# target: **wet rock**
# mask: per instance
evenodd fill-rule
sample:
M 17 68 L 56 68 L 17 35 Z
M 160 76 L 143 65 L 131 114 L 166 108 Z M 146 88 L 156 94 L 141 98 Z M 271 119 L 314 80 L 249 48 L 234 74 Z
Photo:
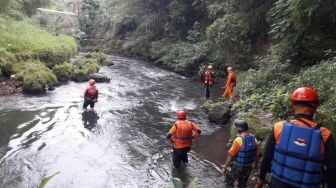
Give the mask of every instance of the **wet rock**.
M 208 117 L 210 122 L 218 124 L 224 124 L 228 122 L 230 117 L 231 109 L 232 105 L 230 102 L 224 101 L 217 101 L 207 100 L 203 105 L 203 106 L 208 112 Z
M 3 80 L 0 84 L 0 95 L 10 95 L 10 94 L 22 92 L 22 82 L 19 81 L 15 79 L 3 79 Z
M 97 73 L 93 73 L 95 74 L 90 74 L 89 77 L 90 79 L 94 79 L 97 83 L 104 82 L 110 83 L 108 82 L 110 82 L 110 78 L 105 75 L 104 75 Z

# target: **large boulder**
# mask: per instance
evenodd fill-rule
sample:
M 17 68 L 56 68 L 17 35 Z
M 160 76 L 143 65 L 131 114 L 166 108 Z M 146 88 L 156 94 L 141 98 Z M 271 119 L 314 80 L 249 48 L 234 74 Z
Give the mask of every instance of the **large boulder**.
M 217 101 L 207 100 L 203 105 L 203 107 L 207 110 L 208 114 L 208 118 L 210 122 L 218 124 L 226 124 L 229 120 L 231 111 L 232 103 L 231 103 L 227 101 Z
M 95 81 L 99 83 L 100 82 L 105 82 L 109 83 L 110 82 L 110 78 L 105 75 L 104 75 L 97 73 L 93 73 L 95 74 L 90 74 L 89 77 L 90 79 L 94 79 Z

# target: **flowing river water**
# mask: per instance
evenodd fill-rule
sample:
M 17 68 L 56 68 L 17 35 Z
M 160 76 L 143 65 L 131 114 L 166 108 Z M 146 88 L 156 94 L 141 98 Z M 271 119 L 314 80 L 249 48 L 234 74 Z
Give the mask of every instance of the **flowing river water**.
M 147 62 L 115 56 L 110 56 L 115 63 L 113 67 L 102 67 L 100 71 L 111 78 L 111 83 L 97 83 L 100 94 L 94 111 L 86 111 L 82 110 L 83 93 L 87 83 L 71 83 L 59 87 L 43 96 L 29 96 L 21 94 L 0 97 L 0 188 L 30 188 L 37 187 L 43 178 L 59 172 L 56 176 L 49 181 L 46 187 L 59 188 L 97 188 L 124 187 L 165 187 L 172 177 L 178 177 L 186 184 L 196 177 L 200 180 L 204 187 L 223 187 L 223 178 L 217 170 L 219 165 L 224 162 L 227 149 L 226 145 L 229 135 L 229 127 L 213 124 L 208 122 L 207 116 L 201 106 L 201 100 L 204 96 L 202 86 L 199 82 L 153 66 Z M 194 142 L 187 167 L 177 170 L 172 167 L 171 156 L 172 149 L 165 137 L 175 119 L 175 112 L 179 109 L 187 109 L 188 119 L 198 124 L 202 131 L 202 135 Z

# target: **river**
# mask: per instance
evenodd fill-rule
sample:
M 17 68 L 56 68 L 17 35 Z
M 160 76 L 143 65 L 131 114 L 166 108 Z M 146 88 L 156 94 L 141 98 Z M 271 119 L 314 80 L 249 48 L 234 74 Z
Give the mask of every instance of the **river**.
M 86 84 L 71 82 L 41 96 L 31 96 L 20 94 L 0 97 L 0 188 L 30 188 L 37 187 L 43 178 L 59 172 L 56 176 L 49 181 L 46 187 L 55 188 L 67 188 L 154 187 L 165 187 L 172 177 L 179 177 L 187 185 L 195 176 L 201 181 L 204 187 L 223 187 L 223 178 L 215 167 L 224 162 L 227 149 L 226 145 L 229 135 L 229 127 L 209 123 L 206 115 L 201 106 L 201 101 L 204 96 L 202 86 L 199 82 L 159 68 L 143 61 L 115 56 L 110 56 L 115 63 L 113 67 L 102 67 L 100 72 L 107 75 L 111 78 L 111 83 L 97 83 L 100 95 L 94 111 L 86 111 L 82 110 L 83 94 Z M 185 168 L 178 170 L 172 168 L 171 155 L 172 149 L 165 137 L 175 119 L 175 111 L 179 109 L 187 109 L 188 119 L 198 124 L 202 131 L 202 135 L 194 141 L 193 149 L 189 154 L 189 164 Z

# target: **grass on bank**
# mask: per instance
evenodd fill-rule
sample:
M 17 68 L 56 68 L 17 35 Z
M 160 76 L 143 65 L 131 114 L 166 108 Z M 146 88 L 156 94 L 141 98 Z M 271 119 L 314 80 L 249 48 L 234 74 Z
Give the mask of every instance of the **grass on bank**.
M 56 64 L 65 62 L 71 57 L 75 56 L 77 53 L 77 44 L 74 38 L 67 36 L 62 35 L 54 36 L 38 27 L 23 21 L 17 21 L 9 19 L 0 18 L 0 47 L 2 51 L 6 51 L 13 55 L 19 60 L 34 59 L 38 59 L 52 68 Z
M 23 82 L 23 91 L 29 93 L 41 93 L 45 91 L 45 85 L 53 86 L 59 82 L 65 82 L 73 78 L 78 81 L 84 81 L 89 79 L 89 74 L 99 72 L 99 64 L 110 65 L 114 63 L 108 60 L 106 55 L 102 53 L 93 53 L 93 57 L 89 59 L 84 58 L 79 65 L 66 63 L 73 57 L 77 55 L 77 44 L 74 38 L 62 35 L 55 36 L 38 27 L 24 21 L 18 21 L 8 18 L 0 18 L 0 76 L 8 77 L 12 74 L 16 74 L 17 78 Z
M 51 87 L 55 85 L 57 83 L 57 79 L 55 75 L 52 73 L 50 69 L 45 66 L 46 65 L 36 60 L 35 61 L 27 62 L 22 62 L 14 64 L 13 70 L 19 80 L 22 81 L 23 85 L 23 89 L 25 92 L 32 93 L 42 93 L 45 91 L 45 87 L 47 86 Z

